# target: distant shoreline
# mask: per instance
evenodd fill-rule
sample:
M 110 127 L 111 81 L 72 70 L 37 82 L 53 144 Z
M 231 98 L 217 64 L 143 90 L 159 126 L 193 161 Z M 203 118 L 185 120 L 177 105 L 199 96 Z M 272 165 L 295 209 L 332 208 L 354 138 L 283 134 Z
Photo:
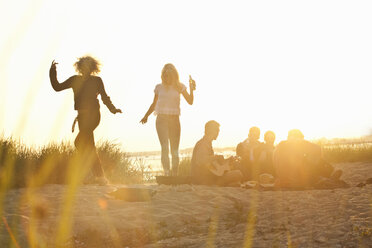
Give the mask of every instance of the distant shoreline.
M 372 138 L 368 136 L 368 139 L 363 138 L 349 139 L 344 138 L 340 138 L 329 140 L 324 140 L 320 139 L 314 140 L 309 140 L 312 142 L 321 145 L 321 146 L 326 147 L 338 145 L 345 145 L 350 146 L 357 145 L 372 144 Z M 162 151 L 158 150 L 157 151 L 153 151 L 133 152 L 127 152 L 127 155 L 131 157 L 144 156 L 160 156 Z M 214 151 L 218 153 L 220 152 L 224 152 L 229 151 L 235 152 L 236 148 L 234 147 L 214 147 Z M 186 148 L 180 150 L 179 153 L 187 154 L 188 153 L 192 154 L 192 152 L 193 148 Z
M 153 151 L 135 152 L 128 152 L 127 155 L 131 157 L 146 156 L 159 156 L 161 155 L 161 151 L 159 150 L 157 151 Z M 214 151 L 218 153 L 218 152 L 231 151 L 235 151 L 235 147 L 226 147 L 220 148 L 216 147 L 218 148 L 214 148 Z M 192 152 L 193 148 L 186 148 L 184 149 L 179 150 L 180 155 L 181 154 L 192 154 Z

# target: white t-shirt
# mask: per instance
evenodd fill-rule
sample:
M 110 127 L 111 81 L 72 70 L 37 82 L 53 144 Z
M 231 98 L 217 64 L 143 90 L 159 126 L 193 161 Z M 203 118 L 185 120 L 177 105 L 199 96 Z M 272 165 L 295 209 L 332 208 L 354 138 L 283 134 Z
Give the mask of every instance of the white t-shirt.
M 155 108 L 155 114 L 178 115 L 180 115 L 180 94 L 184 91 L 186 90 L 186 86 L 184 84 L 180 83 L 180 89 L 178 90 L 173 86 L 167 86 L 163 84 L 157 84 L 154 91 L 157 96 L 158 94 L 158 99 Z

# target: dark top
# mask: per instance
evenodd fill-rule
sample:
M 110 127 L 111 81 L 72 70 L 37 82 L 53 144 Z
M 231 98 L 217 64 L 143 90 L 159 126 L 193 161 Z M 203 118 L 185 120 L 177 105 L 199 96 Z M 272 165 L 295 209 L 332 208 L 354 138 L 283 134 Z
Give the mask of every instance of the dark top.
M 262 149 L 261 148 L 262 143 L 258 141 L 251 141 L 248 139 L 247 139 L 242 142 L 239 143 L 236 148 L 236 155 L 248 161 L 250 161 L 252 162 L 258 159 L 260 155 Z
M 274 176 L 275 176 L 275 171 L 273 165 L 273 155 L 275 147 L 275 146 L 270 144 L 264 143 L 262 143 L 259 147 L 260 153 L 259 162 L 258 160 L 260 167 L 260 173 L 268 173 Z
M 71 77 L 65 81 L 61 83 L 59 83 L 56 76 L 56 72 L 50 70 L 50 79 L 52 86 L 55 91 L 60 91 L 65 89 L 72 88 L 74 93 L 74 102 L 75 100 L 74 109 L 77 110 L 99 110 L 100 106 L 97 98 L 100 93 L 103 103 L 109 108 L 110 112 L 115 113 L 116 108 L 112 103 L 110 99 L 105 91 L 102 79 L 96 76 L 90 76 L 85 79 L 81 76 L 76 75 Z

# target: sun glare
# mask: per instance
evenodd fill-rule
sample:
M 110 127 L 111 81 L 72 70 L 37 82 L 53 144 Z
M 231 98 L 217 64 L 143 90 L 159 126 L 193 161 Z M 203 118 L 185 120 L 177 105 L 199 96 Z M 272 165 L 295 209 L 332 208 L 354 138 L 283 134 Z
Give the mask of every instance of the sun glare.
M 245 138 L 251 126 L 258 126 L 262 131 L 273 130 L 277 135 L 277 141 L 285 139 L 288 131 L 293 128 L 301 129 L 308 139 L 320 138 L 353 137 L 368 134 L 372 123 L 368 107 L 371 103 L 366 84 L 372 80 L 369 70 L 371 63 L 366 59 L 372 52 L 369 45 L 372 37 L 365 32 L 360 33 L 354 29 L 356 25 L 360 31 L 366 17 L 363 10 L 347 27 L 341 14 L 335 13 L 333 18 L 339 22 L 328 20 L 326 9 L 334 7 L 331 3 L 325 5 L 323 10 L 312 9 L 319 17 L 310 22 L 311 13 L 302 10 L 297 13 L 288 12 L 285 5 L 277 4 L 278 10 L 268 9 L 266 14 L 260 15 L 250 10 L 263 6 L 238 3 L 227 6 L 219 3 L 201 3 L 197 9 L 193 8 L 194 2 L 174 4 L 166 1 L 169 7 L 179 10 L 177 17 L 154 3 L 148 2 L 150 8 L 157 9 L 157 14 L 142 8 L 138 3 L 113 2 L 109 7 L 98 2 L 89 2 L 90 10 L 81 14 L 77 9 L 86 7 L 87 1 L 80 1 L 75 8 L 69 8 L 69 3 L 63 4 L 25 1 L 24 12 L 16 13 L 14 6 L 9 6 L 9 16 L 19 15 L 19 19 L 9 17 L 14 21 L 3 30 L 5 39 L 1 41 L 1 88 L 3 102 L 0 117 L 4 134 L 23 139 L 25 143 L 41 145 L 50 141 L 73 140 L 75 135 L 69 132 L 75 114 L 72 106 L 65 105 L 66 97 L 73 98 L 69 92 L 63 96 L 53 92 L 48 81 L 48 67 L 54 58 L 58 63 L 58 79 L 62 81 L 75 74 L 73 64 L 78 56 L 90 54 L 102 61 L 101 76 L 111 99 L 124 110 L 124 115 L 112 117 L 102 104 L 102 121 L 96 132 L 97 139 L 117 140 L 128 151 L 159 150 L 154 124 L 155 116 L 150 116 L 148 126 L 141 126 L 138 122 L 152 99 L 155 85 L 160 82 L 160 72 L 163 64 L 171 62 L 178 68 L 181 81 L 187 85 L 188 76 L 192 75 L 197 84 L 193 107 L 181 102 L 182 133 L 181 148 L 192 147 L 202 134 L 203 123 L 213 118 L 221 123 L 222 131 L 216 145 L 221 147 L 234 146 Z M 208 20 L 203 19 L 205 11 L 211 4 L 216 10 L 209 13 Z M 71 107 L 61 118 L 60 106 Z M 47 136 L 44 130 L 54 130 L 56 126 L 59 131 Z M 65 18 L 67 8 L 73 19 Z M 347 9 L 356 7 L 344 5 L 338 7 Z M 86 20 L 90 20 L 88 25 L 78 25 Z M 141 9 L 141 15 L 133 15 Z
M 7 247 L 242 247 L 333 247 L 346 245 L 352 247 L 369 247 L 372 236 L 371 219 L 371 174 L 372 100 L 370 87 L 372 80 L 372 2 L 367 0 L 354 1 L 324 0 L 247 1 L 181 0 L 106 1 L 92 0 L 67 1 L 20 0 L 0 2 L 0 247 Z M 275 133 L 275 142 L 260 143 L 255 137 L 258 129 L 252 129 L 248 143 L 248 131 L 255 126 L 260 129 L 260 141 L 268 130 Z M 325 144 L 330 139 L 362 137 L 362 143 L 357 139 Z M 218 175 L 209 167 L 219 167 L 228 166 Z M 285 142 L 290 129 L 299 129 Z M 98 60 L 101 64 L 99 77 L 95 77 Z M 314 138 L 326 142 L 314 144 Z

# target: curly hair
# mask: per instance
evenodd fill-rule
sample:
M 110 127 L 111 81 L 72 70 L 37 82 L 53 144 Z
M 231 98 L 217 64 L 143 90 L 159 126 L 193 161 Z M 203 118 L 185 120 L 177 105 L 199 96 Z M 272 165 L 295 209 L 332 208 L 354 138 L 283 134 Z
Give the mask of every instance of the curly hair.
M 84 70 L 83 68 L 88 68 L 89 72 L 89 76 L 91 74 L 98 74 L 100 71 L 100 66 L 101 66 L 100 62 L 96 59 L 90 56 L 85 56 L 78 58 L 78 59 L 74 64 L 75 69 L 78 73 L 82 74 Z

